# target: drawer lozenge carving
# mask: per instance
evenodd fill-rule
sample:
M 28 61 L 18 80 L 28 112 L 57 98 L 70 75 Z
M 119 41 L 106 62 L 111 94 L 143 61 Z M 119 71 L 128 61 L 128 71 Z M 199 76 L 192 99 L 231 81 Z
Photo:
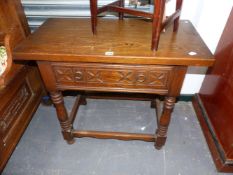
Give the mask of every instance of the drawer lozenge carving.
M 147 66 L 141 66 L 123 65 L 125 66 L 119 65 L 113 65 L 99 64 L 95 65 L 87 64 L 68 65 L 70 64 L 61 65 L 53 64 L 53 69 L 56 79 L 58 85 L 69 85 L 101 87 L 115 87 L 132 88 L 130 87 L 139 88 L 153 88 L 168 89 L 168 81 L 171 75 L 172 67 Z

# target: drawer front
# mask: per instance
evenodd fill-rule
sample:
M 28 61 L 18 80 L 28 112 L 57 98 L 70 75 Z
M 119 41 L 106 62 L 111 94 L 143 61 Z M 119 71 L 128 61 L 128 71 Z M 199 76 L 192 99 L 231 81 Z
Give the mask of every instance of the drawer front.
M 52 63 L 52 67 L 56 80 L 57 87 L 61 89 L 76 89 L 87 90 L 110 91 L 138 92 L 152 93 L 163 92 L 163 93 L 167 92 L 169 87 L 169 83 L 171 79 L 173 68 L 172 66 L 151 66 L 153 65 L 146 66 L 130 65 L 108 64 L 102 64 L 64 63 Z

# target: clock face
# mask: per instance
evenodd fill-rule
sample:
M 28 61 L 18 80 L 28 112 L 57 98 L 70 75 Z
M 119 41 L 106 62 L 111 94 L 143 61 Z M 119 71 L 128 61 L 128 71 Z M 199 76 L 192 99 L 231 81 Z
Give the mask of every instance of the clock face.
M 7 65 L 7 57 L 6 48 L 4 46 L 0 46 L 0 76 L 3 74 L 6 69 Z

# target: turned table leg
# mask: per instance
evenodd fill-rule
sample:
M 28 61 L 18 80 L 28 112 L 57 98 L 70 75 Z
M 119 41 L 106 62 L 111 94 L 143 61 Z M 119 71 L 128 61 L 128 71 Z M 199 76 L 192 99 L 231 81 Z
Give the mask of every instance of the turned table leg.
M 68 117 L 67 111 L 65 107 L 63 97 L 61 92 L 59 91 L 52 91 L 54 92 L 50 92 L 51 98 L 56 109 L 58 120 L 59 120 L 62 131 L 63 136 L 65 140 L 66 140 L 68 144 L 72 144 L 74 143 L 74 139 L 72 133 L 73 126 L 72 125 Z
M 81 96 L 81 105 L 86 105 L 87 104 L 86 97 L 85 96 Z
M 176 99 L 175 97 L 166 97 L 164 103 L 162 114 L 158 122 L 158 128 L 156 132 L 156 137 L 155 148 L 157 149 L 161 149 L 164 144 L 165 144 L 167 136 L 167 132 L 170 121 L 171 116 L 174 106 Z

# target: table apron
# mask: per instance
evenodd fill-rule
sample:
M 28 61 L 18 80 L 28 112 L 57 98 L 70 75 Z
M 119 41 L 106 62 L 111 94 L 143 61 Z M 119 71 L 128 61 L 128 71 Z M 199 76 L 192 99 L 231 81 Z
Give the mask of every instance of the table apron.
M 130 92 L 153 93 L 157 93 L 164 94 L 168 93 L 169 83 L 172 76 L 173 66 L 164 66 L 150 65 L 148 66 L 136 65 L 106 64 L 80 63 L 57 63 L 52 62 L 51 65 L 56 81 L 56 87 L 59 89 L 73 89 L 80 90 L 103 91 Z
M 38 61 L 38 63 L 41 73 L 46 85 L 50 86 L 48 89 L 50 92 L 51 83 L 54 90 L 81 90 L 92 91 L 115 92 L 125 92 L 142 93 L 157 94 L 166 95 L 171 88 L 173 80 L 178 76 L 177 71 L 177 67 L 183 67 L 181 66 L 175 66 L 153 65 L 146 65 L 124 64 L 110 64 L 94 63 L 54 62 Z

